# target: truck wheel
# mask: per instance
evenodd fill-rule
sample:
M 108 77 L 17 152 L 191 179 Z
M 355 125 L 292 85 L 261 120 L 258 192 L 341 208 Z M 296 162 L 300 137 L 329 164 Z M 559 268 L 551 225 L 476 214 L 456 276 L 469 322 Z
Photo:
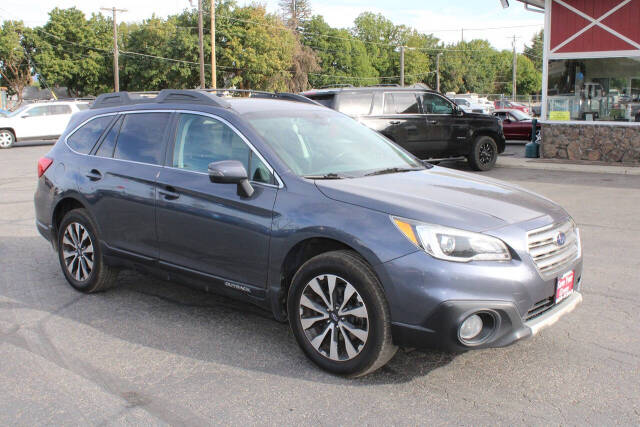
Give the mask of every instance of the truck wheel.
M 105 264 L 103 259 L 99 241 L 94 224 L 85 209 L 76 209 L 71 211 L 63 218 L 58 231 L 58 252 L 61 268 L 69 284 L 77 290 L 86 293 L 92 293 L 105 290 L 113 286 L 116 281 L 118 270 Z
M 353 377 L 363 376 L 383 366 L 393 357 L 398 348 L 392 343 L 390 312 L 379 281 L 368 264 L 354 252 L 345 250 L 322 253 L 302 265 L 293 278 L 287 301 L 289 321 L 296 340 L 308 357 L 321 368 L 335 374 Z
M 12 147 L 15 142 L 15 136 L 11 130 L 6 129 L 2 129 L 1 131 L 0 129 L 0 148 L 4 149 Z
M 498 151 L 496 142 L 489 136 L 480 136 L 473 143 L 470 155 L 468 157 L 468 161 L 472 169 L 478 171 L 486 171 L 492 169 L 497 161 Z

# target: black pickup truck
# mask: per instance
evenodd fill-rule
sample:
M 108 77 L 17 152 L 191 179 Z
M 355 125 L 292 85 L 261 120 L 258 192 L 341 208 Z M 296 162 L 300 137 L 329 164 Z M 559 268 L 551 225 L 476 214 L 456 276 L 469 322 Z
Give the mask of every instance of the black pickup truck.
M 342 87 L 306 91 L 301 94 L 315 101 L 352 117 L 369 127 L 381 133 L 421 159 L 438 160 L 455 157 L 466 157 L 474 170 L 484 171 L 492 168 L 495 164 L 498 154 L 505 150 L 505 140 L 501 123 L 497 118 L 483 114 L 465 112 L 449 99 L 434 91 L 426 89 L 393 87 Z

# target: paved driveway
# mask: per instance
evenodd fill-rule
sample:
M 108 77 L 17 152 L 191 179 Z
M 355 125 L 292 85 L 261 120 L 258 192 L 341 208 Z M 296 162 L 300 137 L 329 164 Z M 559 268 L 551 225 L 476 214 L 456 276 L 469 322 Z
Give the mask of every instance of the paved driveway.
M 583 304 L 553 327 L 532 338 L 507 348 L 482 350 L 455 356 L 436 352 L 400 351 L 387 367 L 363 379 L 348 380 L 325 374 L 305 359 L 288 328 L 253 307 L 130 272 L 121 275 L 120 286 L 106 293 L 88 296 L 73 291 L 64 280 L 53 252 L 35 230 L 32 198 L 37 160 L 49 147 L 33 146 L 0 151 L 0 424 L 217 424 L 319 424 L 323 425 L 388 424 L 640 424 L 640 177 L 510 169 L 496 169 L 486 174 L 538 191 L 563 205 L 575 217 L 583 233 L 585 261 Z

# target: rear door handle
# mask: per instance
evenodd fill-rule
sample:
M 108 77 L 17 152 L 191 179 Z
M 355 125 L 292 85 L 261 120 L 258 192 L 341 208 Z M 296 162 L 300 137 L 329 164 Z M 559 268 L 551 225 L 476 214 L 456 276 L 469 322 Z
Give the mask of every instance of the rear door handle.
M 93 169 L 87 173 L 86 177 L 90 179 L 92 181 L 97 181 L 103 178 L 101 172 L 96 169 Z
M 399 120 L 395 120 L 388 122 L 392 125 L 397 125 L 401 123 L 401 121 Z
M 427 123 L 430 124 L 436 124 L 439 122 L 436 120 L 427 120 Z
M 179 194 L 176 192 L 174 188 L 170 186 L 166 186 L 165 188 L 158 190 L 159 194 L 163 196 L 166 200 L 174 200 L 179 198 Z

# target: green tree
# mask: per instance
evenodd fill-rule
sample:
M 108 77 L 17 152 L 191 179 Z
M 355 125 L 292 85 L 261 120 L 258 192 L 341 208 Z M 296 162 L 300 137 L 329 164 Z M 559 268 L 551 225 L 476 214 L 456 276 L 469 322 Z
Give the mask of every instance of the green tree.
M 372 65 L 380 76 L 391 76 L 399 74 L 399 47 L 401 43 L 399 36 L 399 28 L 394 25 L 392 21 L 380 14 L 375 14 L 371 12 L 364 12 L 355 19 L 353 31 L 354 36 L 364 42 Z
M 518 95 L 524 95 L 535 94 L 540 92 L 542 84 L 542 75 L 535 67 L 531 60 L 523 54 L 518 54 L 517 59 L 516 88 Z M 512 67 L 513 55 L 511 51 L 504 50 L 497 55 L 496 62 L 499 72 L 496 77 L 497 85 L 496 85 L 498 92 L 510 95 L 512 94 Z
M 32 82 L 32 70 L 29 58 L 29 48 L 27 45 L 27 40 L 31 34 L 31 31 L 23 25 L 22 21 L 4 21 L 0 29 L 0 86 L 6 86 L 11 94 L 16 94 L 18 97 L 18 103 L 22 102 L 23 90 Z
M 542 70 L 543 59 L 544 41 L 544 30 L 541 30 L 533 36 L 531 42 L 531 46 L 525 46 L 524 55 L 531 60 L 537 70 L 541 72 Z
M 74 8 L 64 9 L 54 8 L 49 14 L 49 21 L 40 29 L 36 29 L 37 37 L 36 43 L 37 47 L 34 57 L 39 73 L 50 86 L 66 86 L 72 95 L 79 96 L 104 92 L 113 89 L 112 55 L 111 51 L 112 43 L 112 25 L 111 20 L 100 15 L 93 14 L 88 20 L 80 10 Z
M 347 30 L 333 28 L 326 23 L 322 16 L 315 15 L 303 25 L 301 42 L 309 48 L 314 50 L 319 59 L 320 69 L 317 73 L 311 73 L 309 79 L 311 86 L 316 87 L 322 87 L 337 84 L 343 84 L 364 85 L 378 83 L 377 79 L 370 77 L 376 77 L 378 73 L 371 63 L 365 45 Z

